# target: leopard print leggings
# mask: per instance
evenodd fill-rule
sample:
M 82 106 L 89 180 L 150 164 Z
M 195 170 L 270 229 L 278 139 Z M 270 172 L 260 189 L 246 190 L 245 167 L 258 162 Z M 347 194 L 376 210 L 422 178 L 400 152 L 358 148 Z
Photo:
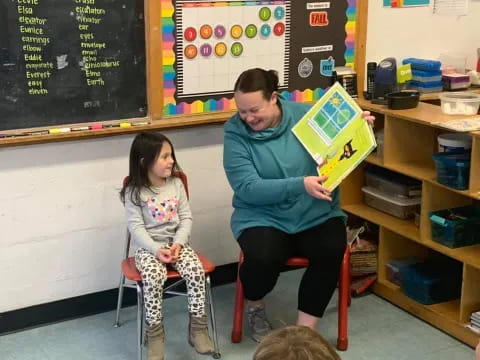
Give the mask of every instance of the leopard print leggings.
M 162 296 L 164 284 L 167 278 L 167 266 L 163 263 L 147 250 L 140 248 L 135 253 L 135 259 L 136 267 L 141 273 L 144 289 L 144 301 L 146 312 L 146 322 L 148 326 L 153 326 L 162 322 Z M 183 245 L 180 252 L 179 258 L 176 263 L 167 264 L 177 271 L 186 282 L 188 297 L 188 306 L 190 314 L 196 317 L 204 316 L 205 312 L 205 277 L 202 265 L 198 257 L 189 245 Z

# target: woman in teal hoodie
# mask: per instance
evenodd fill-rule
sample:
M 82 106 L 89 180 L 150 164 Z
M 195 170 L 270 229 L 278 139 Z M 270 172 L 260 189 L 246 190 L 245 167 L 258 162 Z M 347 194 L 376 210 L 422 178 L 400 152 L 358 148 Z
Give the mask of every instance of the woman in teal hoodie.
M 240 276 L 248 303 L 247 314 L 253 340 L 260 341 L 272 328 L 266 316 L 263 297 L 273 289 L 281 269 L 287 258 L 297 255 L 309 258 L 309 265 L 302 278 L 298 295 L 298 315 L 297 324 L 315 328 L 335 289 L 346 244 L 345 214 L 340 210 L 338 189 L 331 193 L 321 185 L 325 178 L 317 176 L 317 165 L 291 131 L 296 122 L 309 110 L 309 105 L 287 101 L 278 94 L 278 76 L 276 72 L 256 68 L 243 72 L 235 82 L 234 95 L 238 111 L 224 126 L 224 168 L 229 182 L 234 192 L 233 203 L 234 210 L 231 221 L 232 231 L 244 254 L 244 262 L 240 269 Z M 363 117 L 372 124 L 374 118 L 364 111 Z

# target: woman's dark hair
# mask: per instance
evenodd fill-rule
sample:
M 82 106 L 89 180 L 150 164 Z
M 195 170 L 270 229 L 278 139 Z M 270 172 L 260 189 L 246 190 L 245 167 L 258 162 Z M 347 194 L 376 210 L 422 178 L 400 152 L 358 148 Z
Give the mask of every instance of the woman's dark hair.
M 131 189 L 131 199 L 134 204 L 139 205 L 139 195 L 141 188 L 151 186 L 148 176 L 148 171 L 154 164 L 161 151 L 163 145 L 166 141 L 171 146 L 174 163 L 172 171 L 177 172 L 182 171 L 178 163 L 177 163 L 173 146 L 170 140 L 164 135 L 160 133 L 150 132 L 140 132 L 135 138 L 131 146 L 129 164 L 129 170 L 128 181 L 125 182 L 120 192 L 120 197 L 123 203 L 124 202 L 127 188 Z
M 234 91 L 240 91 L 244 93 L 255 92 L 261 90 L 265 100 L 270 100 L 273 92 L 278 91 L 279 83 L 278 73 L 273 70 L 266 70 L 259 68 L 254 68 L 242 72 L 236 81 L 234 88 Z

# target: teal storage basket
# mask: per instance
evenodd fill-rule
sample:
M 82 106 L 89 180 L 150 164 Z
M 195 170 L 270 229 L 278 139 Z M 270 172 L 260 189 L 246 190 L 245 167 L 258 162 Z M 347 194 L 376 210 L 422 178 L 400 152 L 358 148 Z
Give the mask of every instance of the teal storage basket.
M 433 154 L 433 160 L 434 160 L 437 172 L 437 179 L 438 183 L 460 190 L 465 190 L 469 188 L 470 165 L 470 161 L 471 157 L 470 152 L 442 152 Z
M 450 248 L 455 248 L 477 244 L 480 244 L 480 206 L 471 205 L 457 208 L 435 211 L 429 213 L 429 217 L 431 221 L 432 239 L 437 242 L 442 244 Z
M 430 259 L 425 262 L 405 267 L 400 270 L 402 281 L 401 287 L 405 295 L 418 302 L 425 305 L 429 305 L 452 300 L 459 298 L 461 293 L 462 277 L 462 264 L 452 259 Z

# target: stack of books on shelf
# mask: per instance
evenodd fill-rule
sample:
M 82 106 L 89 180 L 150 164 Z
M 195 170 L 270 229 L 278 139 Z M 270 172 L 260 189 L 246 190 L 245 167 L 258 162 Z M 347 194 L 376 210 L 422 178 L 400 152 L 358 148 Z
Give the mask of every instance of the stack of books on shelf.
M 480 311 L 476 311 L 478 312 L 473 312 L 471 315 L 470 321 L 470 325 L 468 325 L 469 328 L 474 331 L 480 334 Z
M 367 274 L 376 273 L 377 269 L 377 246 L 374 244 L 366 240 L 359 239 L 356 243 L 352 246 L 351 253 L 352 274 Z
M 363 226 L 356 229 L 348 229 L 347 238 L 351 248 L 351 271 L 352 275 L 363 275 L 376 273 L 377 269 L 377 261 L 378 257 L 377 252 L 377 245 L 373 242 L 360 237 L 360 235 L 366 230 Z

